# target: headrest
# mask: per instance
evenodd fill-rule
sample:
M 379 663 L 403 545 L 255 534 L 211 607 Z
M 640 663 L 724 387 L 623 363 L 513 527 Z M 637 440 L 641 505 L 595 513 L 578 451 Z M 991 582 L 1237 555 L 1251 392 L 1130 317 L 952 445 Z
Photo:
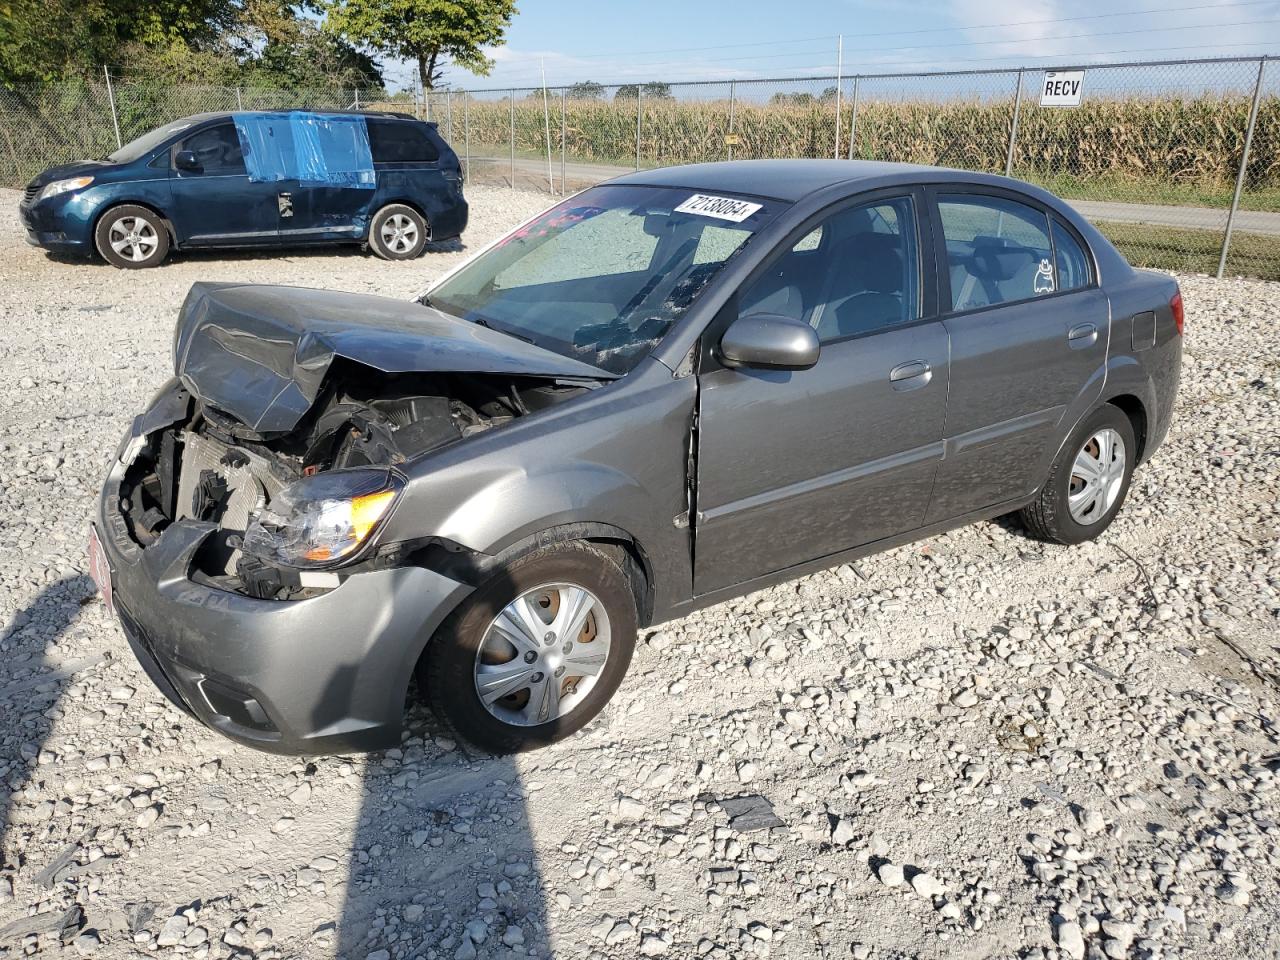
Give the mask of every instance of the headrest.
M 978 276 L 995 281 L 1005 281 L 1011 279 L 1030 264 L 1038 259 L 1036 252 L 1030 248 L 1016 244 L 1005 238 L 983 235 L 974 237 L 972 255 L 975 267 L 974 271 Z

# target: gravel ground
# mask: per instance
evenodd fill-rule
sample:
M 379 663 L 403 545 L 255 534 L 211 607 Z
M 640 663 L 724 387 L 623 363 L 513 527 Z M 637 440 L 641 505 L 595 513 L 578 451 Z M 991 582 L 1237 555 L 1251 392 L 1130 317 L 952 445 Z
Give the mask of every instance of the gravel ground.
M 96 264 L 56 262 L 21 242 L 13 191 L 0 191 L 0 283 L 5 291 L 0 393 L 0 775 L 6 796 L 0 857 L 0 955 L 136 957 L 636 957 L 1264 957 L 1280 945 L 1280 794 L 1277 790 L 1280 432 L 1280 284 L 1183 278 L 1189 329 L 1180 406 L 1169 441 L 1137 475 L 1125 511 L 1099 542 L 1072 549 L 1044 546 L 1005 523 L 982 524 L 742 598 L 647 632 L 616 703 L 584 733 L 557 747 L 513 760 L 483 757 L 448 739 L 417 709 L 402 749 L 362 758 L 277 758 L 236 747 L 172 710 L 146 680 L 85 577 L 84 529 L 105 463 L 129 420 L 168 373 L 172 319 L 194 279 L 279 281 L 406 296 L 466 252 L 432 252 L 416 263 L 388 264 L 355 252 L 187 257 L 136 275 Z M 473 186 L 472 248 L 544 205 L 546 197 Z

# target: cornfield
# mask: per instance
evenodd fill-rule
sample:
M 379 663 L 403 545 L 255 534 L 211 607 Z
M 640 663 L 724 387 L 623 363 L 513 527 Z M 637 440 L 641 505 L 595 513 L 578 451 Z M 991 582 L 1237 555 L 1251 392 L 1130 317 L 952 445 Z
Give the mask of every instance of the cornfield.
M 1189 99 L 1137 98 L 1092 101 L 1070 111 L 1023 104 L 1013 159 L 1014 174 L 1143 184 L 1152 182 L 1215 189 L 1230 188 L 1236 176 L 1251 100 L 1237 95 Z M 831 104 L 734 104 L 731 129 L 729 101 L 646 101 L 641 100 L 639 154 L 644 166 L 723 160 L 730 154 L 726 138 L 736 138 L 731 155 L 736 159 L 779 157 L 830 157 L 835 140 L 835 118 Z M 1004 172 L 1013 113 L 1010 102 L 864 101 L 857 106 L 854 157 Z M 636 159 L 637 108 L 635 99 L 606 101 L 565 101 L 565 151 L 574 160 L 631 165 Z M 1280 96 L 1267 96 L 1260 103 L 1247 180 L 1252 189 L 1280 188 Z M 512 109 L 509 99 L 468 101 L 468 135 L 473 149 L 504 151 L 510 144 Z M 540 153 L 545 150 L 544 112 L 540 99 L 516 100 L 514 129 L 516 153 Z M 847 152 L 849 115 L 847 106 L 843 120 L 841 156 Z M 558 97 L 552 137 L 559 139 Z

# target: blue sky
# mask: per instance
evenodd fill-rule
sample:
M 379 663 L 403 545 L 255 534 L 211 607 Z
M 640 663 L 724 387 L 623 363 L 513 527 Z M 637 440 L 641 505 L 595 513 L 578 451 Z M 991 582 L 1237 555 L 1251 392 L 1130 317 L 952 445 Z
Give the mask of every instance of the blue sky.
M 446 81 L 456 89 L 539 85 L 541 65 L 545 60 L 547 82 L 723 79 L 834 74 L 836 67 L 836 36 L 844 34 L 844 72 L 987 67 L 1007 65 L 1280 53 L 1280 1 L 1177 0 L 1026 0 L 998 5 L 985 0 L 924 0 L 912 3 L 885 0 L 655 0 L 632 2 L 577 0 L 522 0 L 505 45 L 489 51 L 497 63 L 489 78 L 449 69 Z M 412 73 L 404 65 L 391 65 L 387 79 L 397 86 Z

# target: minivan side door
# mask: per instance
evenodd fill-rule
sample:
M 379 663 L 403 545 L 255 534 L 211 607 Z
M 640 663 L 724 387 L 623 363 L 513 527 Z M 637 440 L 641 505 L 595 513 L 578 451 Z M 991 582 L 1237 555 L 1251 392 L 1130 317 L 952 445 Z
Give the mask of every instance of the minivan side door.
M 704 362 L 699 390 L 696 511 L 694 520 L 695 594 L 702 594 L 921 526 L 941 455 L 948 375 L 947 332 L 936 315 L 933 259 L 927 218 L 921 218 L 922 191 L 902 190 L 846 203 L 809 221 L 780 246 L 726 306 L 733 317 L 762 313 L 797 318 L 815 327 L 822 345 L 819 359 L 811 369 L 791 371 L 726 367 Z
M 279 235 L 279 183 L 251 183 L 246 168 L 241 144 L 233 122 L 228 119 L 200 128 L 172 145 L 169 156 L 170 207 L 165 212 L 173 226 L 179 245 L 186 247 L 221 245 L 260 245 L 277 243 Z M 185 151 L 193 153 L 199 165 L 194 169 L 179 169 L 174 162 L 178 153 Z
M 956 185 L 930 188 L 945 326 L 951 342 L 951 382 L 946 426 L 947 452 L 939 473 L 928 521 L 943 521 L 1030 496 L 1046 478 L 1038 473 L 1050 446 L 1071 426 L 1063 418 L 1102 391 L 1109 334 L 1109 304 L 1100 288 L 1084 241 L 1064 221 L 1030 198 L 1012 191 Z

